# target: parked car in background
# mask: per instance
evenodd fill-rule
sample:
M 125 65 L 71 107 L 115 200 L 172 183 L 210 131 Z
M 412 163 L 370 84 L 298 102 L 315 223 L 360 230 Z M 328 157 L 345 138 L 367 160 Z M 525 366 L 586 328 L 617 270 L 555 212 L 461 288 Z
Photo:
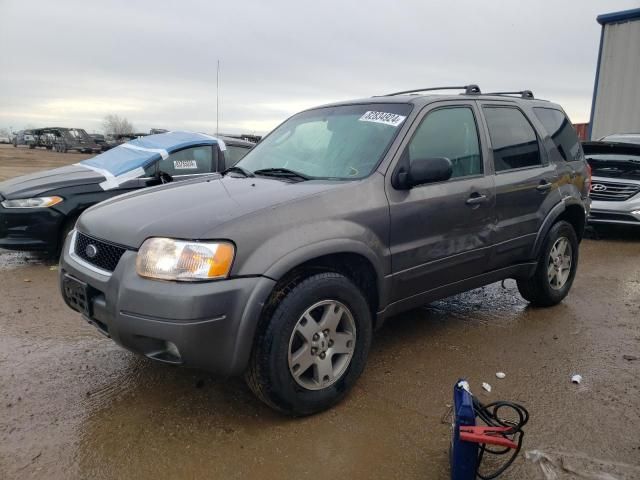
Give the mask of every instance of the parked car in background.
M 81 212 L 95 204 L 120 194 L 168 182 L 186 180 L 205 176 L 232 166 L 249 151 L 253 144 L 235 139 L 214 138 L 203 134 L 184 132 L 173 132 L 134 140 L 95 157 L 76 164 L 7 180 L 0 183 L 0 248 L 19 250 L 36 250 L 57 252 L 65 236 L 72 228 Z
M 27 146 L 31 149 L 35 148 L 36 144 L 36 138 L 31 130 L 21 130 L 16 133 L 13 139 L 13 143 L 14 147 L 17 147 L 23 145 Z
M 101 151 L 106 151 L 113 147 L 107 143 L 104 135 L 103 134 L 99 134 L 93 133 L 95 134 L 89 134 L 89 135 L 93 140 L 101 149 Z
M 605 137 L 600 141 L 594 142 L 586 142 L 582 144 L 586 158 L 592 170 L 592 182 L 590 196 L 592 200 L 592 207 L 588 220 L 590 224 L 614 224 L 640 227 L 640 134 L 618 134 Z
M 603 137 L 598 141 L 604 142 L 623 143 L 632 144 L 636 144 L 640 145 L 640 133 L 622 133 L 618 134 L 613 134 Z
M 224 376 L 244 374 L 250 389 L 268 405 L 291 415 L 308 415 L 330 407 L 346 395 L 364 369 L 374 329 L 392 315 L 453 294 L 507 278 L 515 278 L 522 296 L 536 306 L 557 305 L 568 293 L 576 273 L 579 246 L 589 208 L 589 172 L 575 132 L 558 104 L 535 100 L 530 92 L 518 92 L 518 96 L 482 94 L 477 86 L 467 86 L 464 95 L 418 95 L 422 90 L 338 103 L 301 112 L 280 125 L 224 175 L 155 188 L 106 201 L 82 214 L 67 240 L 59 267 L 61 291 L 67 304 L 106 335 L 127 348 L 160 362 L 201 368 Z
M 6 135 L 0 135 L 0 144 L 8 144 L 12 143 L 12 141 L 10 137 Z

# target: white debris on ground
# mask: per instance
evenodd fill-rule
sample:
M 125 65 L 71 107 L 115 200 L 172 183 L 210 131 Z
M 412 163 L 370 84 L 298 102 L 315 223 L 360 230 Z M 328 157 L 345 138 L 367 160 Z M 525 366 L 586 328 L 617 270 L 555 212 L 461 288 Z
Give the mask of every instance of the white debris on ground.
M 507 375 L 503 372 L 496 372 L 496 374 L 495 374 L 498 379 L 504 379 L 506 376 Z
M 491 385 L 485 382 L 482 383 L 482 388 L 486 391 L 490 393 L 492 389 Z
M 582 376 L 578 374 L 576 374 L 571 377 L 571 382 L 576 384 L 580 384 L 582 381 Z

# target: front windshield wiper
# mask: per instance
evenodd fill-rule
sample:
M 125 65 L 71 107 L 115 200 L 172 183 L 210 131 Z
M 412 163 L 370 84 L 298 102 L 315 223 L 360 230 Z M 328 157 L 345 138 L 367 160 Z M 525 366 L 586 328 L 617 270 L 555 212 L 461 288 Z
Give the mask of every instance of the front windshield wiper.
M 245 177 L 254 177 L 255 175 L 250 171 L 239 166 L 232 166 L 223 171 L 222 174 L 224 176 L 229 173 L 239 173 L 243 175 Z
M 309 180 L 311 179 L 311 177 L 296 171 L 285 168 L 267 168 L 263 169 L 255 170 L 254 174 L 258 175 L 267 176 L 286 178 L 290 178 L 292 179 L 296 178 L 302 181 Z

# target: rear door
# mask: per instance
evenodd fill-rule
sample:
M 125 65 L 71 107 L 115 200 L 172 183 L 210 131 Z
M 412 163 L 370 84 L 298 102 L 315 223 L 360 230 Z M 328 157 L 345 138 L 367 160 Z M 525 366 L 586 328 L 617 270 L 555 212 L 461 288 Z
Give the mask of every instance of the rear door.
M 495 172 L 496 204 L 495 213 L 496 227 L 493 235 L 494 245 L 489 265 L 492 270 L 528 260 L 538 232 L 544 219 L 550 210 L 560 199 L 558 191 L 558 176 L 555 163 L 550 161 L 543 147 L 542 137 L 525 113 L 517 104 L 505 102 L 480 101 L 483 119 L 491 145 L 491 156 Z
M 396 301 L 485 272 L 490 248 L 494 201 L 493 177 L 485 162 L 486 149 L 480 139 L 477 106 L 474 101 L 440 102 L 428 106 L 419 116 L 400 150 L 395 169 L 408 165 L 414 159 L 423 158 L 446 157 L 452 161 L 454 173 L 448 181 L 417 186 L 409 190 L 397 190 L 387 183 L 391 222 L 390 242 L 394 275 L 392 301 Z

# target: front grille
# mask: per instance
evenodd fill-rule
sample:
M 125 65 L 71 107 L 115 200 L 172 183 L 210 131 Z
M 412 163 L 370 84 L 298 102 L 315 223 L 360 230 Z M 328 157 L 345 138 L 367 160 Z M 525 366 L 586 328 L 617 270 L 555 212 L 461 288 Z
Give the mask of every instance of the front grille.
M 125 248 L 90 237 L 82 233 L 78 232 L 76 236 L 76 240 L 74 248 L 75 254 L 83 260 L 99 268 L 110 272 L 114 271 L 120 259 L 126 250 Z
M 640 185 L 634 184 L 619 183 L 604 181 L 594 180 L 591 186 L 590 197 L 595 200 L 618 201 L 625 201 L 640 192 Z

